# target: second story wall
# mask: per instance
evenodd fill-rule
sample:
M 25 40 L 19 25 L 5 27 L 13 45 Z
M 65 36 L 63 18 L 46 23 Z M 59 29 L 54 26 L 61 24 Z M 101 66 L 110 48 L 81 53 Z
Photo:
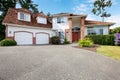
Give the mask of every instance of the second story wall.
M 54 17 L 52 20 L 53 25 L 52 23 L 52 25 L 54 30 L 63 31 L 64 33 L 65 29 L 69 29 L 68 17 Z M 62 19 L 59 19 L 60 18 Z

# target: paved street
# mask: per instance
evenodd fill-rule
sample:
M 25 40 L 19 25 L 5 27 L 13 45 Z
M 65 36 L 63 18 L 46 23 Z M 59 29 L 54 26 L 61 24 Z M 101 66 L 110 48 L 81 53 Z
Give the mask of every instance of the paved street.
M 120 80 L 120 61 L 117 61 L 99 54 L 90 51 L 78 49 L 79 48 L 74 48 L 69 45 L 48 45 L 44 46 L 24 46 L 6 47 L 0 47 L 0 80 Z

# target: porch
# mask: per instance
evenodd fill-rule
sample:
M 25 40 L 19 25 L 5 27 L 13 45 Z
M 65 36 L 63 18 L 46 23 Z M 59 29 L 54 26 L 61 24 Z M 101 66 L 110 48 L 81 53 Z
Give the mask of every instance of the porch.
M 69 25 L 69 33 L 70 39 L 70 43 L 78 41 L 80 39 L 84 39 L 85 33 L 85 19 L 86 17 L 77 16 L 73 16 L 68 19 Z

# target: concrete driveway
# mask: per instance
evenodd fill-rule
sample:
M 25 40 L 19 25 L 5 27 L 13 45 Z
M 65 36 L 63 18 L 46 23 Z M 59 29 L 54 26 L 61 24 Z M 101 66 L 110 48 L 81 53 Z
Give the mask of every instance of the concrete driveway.
M 120 62 L 109 58 L 95 53 L 93 52 L 88 51 L 75 48 L 72 47 L 67 45 L 61 46 L 63 45 L 58 46 L 56 45 L 54 46 L 25 46 L 7 47 L 0 47 L 0 80 L 120 80 Z

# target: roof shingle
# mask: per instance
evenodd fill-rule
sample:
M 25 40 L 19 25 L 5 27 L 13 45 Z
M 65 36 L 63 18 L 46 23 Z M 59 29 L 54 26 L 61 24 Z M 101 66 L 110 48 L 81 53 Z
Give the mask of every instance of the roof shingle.
M 3 21 L 3 24 L 12 24 L 23 25 L 37 27 L 50 28 L 52 28 L 52 24 L 48 21 L 48 17 L 43 13 L 35 13 L 35 14 L 28 10 L 23 8 L 19 8 L 17 9 L 13 8 L 9 8 L 9 9 Z M 24 21 L 18 20 L 18 12 L 22 12 L 27 13 L 31 15 L 31 22 Z M 37 23 L 37 18 L 36 20 L 37 16 L 39 16 L 47 19 L 47 24 L 45 24 Z

